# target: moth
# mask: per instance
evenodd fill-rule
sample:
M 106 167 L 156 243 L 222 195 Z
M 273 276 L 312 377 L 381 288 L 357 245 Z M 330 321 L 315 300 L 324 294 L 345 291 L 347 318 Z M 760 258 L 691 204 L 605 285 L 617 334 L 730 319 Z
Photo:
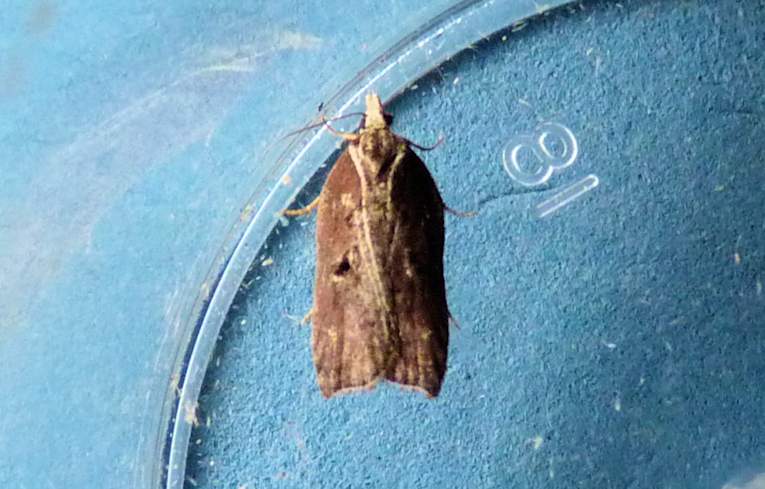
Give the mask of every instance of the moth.
M 450 317 L 446 298 L 443 268 L 445 206 L 435 183 L 424 163 L 412 149 L 414 144 L 390 130 L 392 117 L 384 112 L 379 96 L 370 93 L 366 98 L 366 108 L 359 132 L 343 133 L 330 129 L 348 142 L 316 200 L 304 209 L 285 211 L 289 215 L 300 215 L 318 207 L 316 237 L 317 256 L 313 307 L 311 311 L 313 356 L 319 387 L 324 397 L 372 388 L 382 379 L 422 392 L 430 399 L 438 395 L 446 372 Z

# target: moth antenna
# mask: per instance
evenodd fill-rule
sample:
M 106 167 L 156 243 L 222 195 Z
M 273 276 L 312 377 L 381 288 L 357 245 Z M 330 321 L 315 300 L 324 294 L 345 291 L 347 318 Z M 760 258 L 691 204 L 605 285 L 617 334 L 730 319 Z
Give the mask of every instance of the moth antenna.
M 364 114 L 360 112 L 352 112 L 341 116 L 337 116 L 327 120 L 323 113 L 320 117 L 320 122 L 311 124 L 296 130 L 290 132 L 283 136 L 282 139 L 295 135 L 321 126 L 328 125 L 328 121 L 332 121 L 339 120 L 350 117 L 359 116 L 363 116 Z
M 430 146 L 423 146 L 415 143 L 409 140 L 406 140 L 407 144 L 420 150 L 425 151 L 430 151 L 435 149 L 443 143 L 445 139 L 443 136 L 439 136 L 438 140 L 437 141 L 434 145 Z

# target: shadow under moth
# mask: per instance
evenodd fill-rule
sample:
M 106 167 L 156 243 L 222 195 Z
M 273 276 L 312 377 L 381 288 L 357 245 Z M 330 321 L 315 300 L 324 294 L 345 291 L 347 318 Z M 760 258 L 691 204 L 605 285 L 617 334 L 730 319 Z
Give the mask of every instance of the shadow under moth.
M 287 211 L 286 215 L 301 215 L 318 206 L 316 235 L 317 257 L 313 307 L 311 311 L 313 357 L 320 389 L 325 398 L 362 389 L 372 389 L 381 378 L 418 391 L 430 398 L 438 396 L 447 367 L 448 328 L 449 318 L 443 272 L 444 228 L 444 204 L 434 181 L 422 160 L 412 150 L 413 144 L 390 130 L 391 116 L 385 113 L 378 95 L 368 94 L 363 122 L 357 133 L 336 133 L 348 142 L 316 200 L 304 209 Z

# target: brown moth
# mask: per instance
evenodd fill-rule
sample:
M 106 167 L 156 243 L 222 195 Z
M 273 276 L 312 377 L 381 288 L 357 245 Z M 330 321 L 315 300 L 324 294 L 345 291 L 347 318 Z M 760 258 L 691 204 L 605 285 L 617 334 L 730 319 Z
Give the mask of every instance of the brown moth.
M 372 389 L 381 378 L 420 391 L 430 398 L 438 395 L 446 371 L 449 315 L 446 298 L 443 271 L 444 232 L 444 204 L 435 183 L 423 162 L 412 150 L 410 142 L 389 129 L 390 116 L 384 113 L 379 96 L 371 94 L 366 97 L 366 113 L 359 133 L 337 133 L 349 143 L 331 171 L 319 197 L 304 211 L 287 211 L 292 215 L 303 213 L 318 205 L 316 240 L 317 258 L 313 308 L 311 312 L 313 358 L 321 391 L 325 398 L 362 389 Z

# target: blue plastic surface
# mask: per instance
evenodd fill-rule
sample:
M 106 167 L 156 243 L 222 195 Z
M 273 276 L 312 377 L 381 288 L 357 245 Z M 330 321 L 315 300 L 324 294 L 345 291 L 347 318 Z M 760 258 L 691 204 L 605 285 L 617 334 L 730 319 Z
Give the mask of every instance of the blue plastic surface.
M 452 207 L 481 211 L 476 219 L 448 221 L 446 268 L 450 305 L 462 328 L 453 332 L 450 367 L 442 396 L 430 402 L 387 385 L 370 394 L 324 402 L 315 385 L 308 340 L 311 332 L 292 321 L 309 310 L 313 267 L 313 219 L 293 220 L 268 239 L 226 324 L 201 402 L 187 475 L 201 487 L 358 487 L 363 485 L 412 487 L 719 487 L 733 478 L 765 470 L 762 379 L 765 374 L 765 270 L 763 80 L 763 1 L 589 2 L 531 22 L 524 29 L 499 35 L 454 59 L 395 102 L 396 130 L 426 145 L 442 132 L 448 143 L 425 158 Z M 157 487 L 163 483 L 168 427 L 176 410 L 176 388 L 183 388 L 188 352 L 236 245 L 282 175 L 274 165 L 284 149 L 277 137 L 303 124 L 376 57 L 445 9 L 449 1 L 413 8 L 410 2 L 273 2 L 248 7 L 236 2 L 94 4 L 41 2 L 4 5 L 0 23 L 0 445 L 0 484 L 4 487 Z M 538 192 L 515 185 L 502 169 L 500 152 L 508 139 L 550 119 L 567 124 L 582 145 L 579 160 Z M 601 185 L 544 220 L 534 214 L 538 204 L 564 186 L 595 172 Z M 317 193 L 318 179 L 298 199 L 305 202 Z M 301 175 L 284 192 L 295 192 L 303 183 Z M 287 197 L 269 200 L 271 214 Z

